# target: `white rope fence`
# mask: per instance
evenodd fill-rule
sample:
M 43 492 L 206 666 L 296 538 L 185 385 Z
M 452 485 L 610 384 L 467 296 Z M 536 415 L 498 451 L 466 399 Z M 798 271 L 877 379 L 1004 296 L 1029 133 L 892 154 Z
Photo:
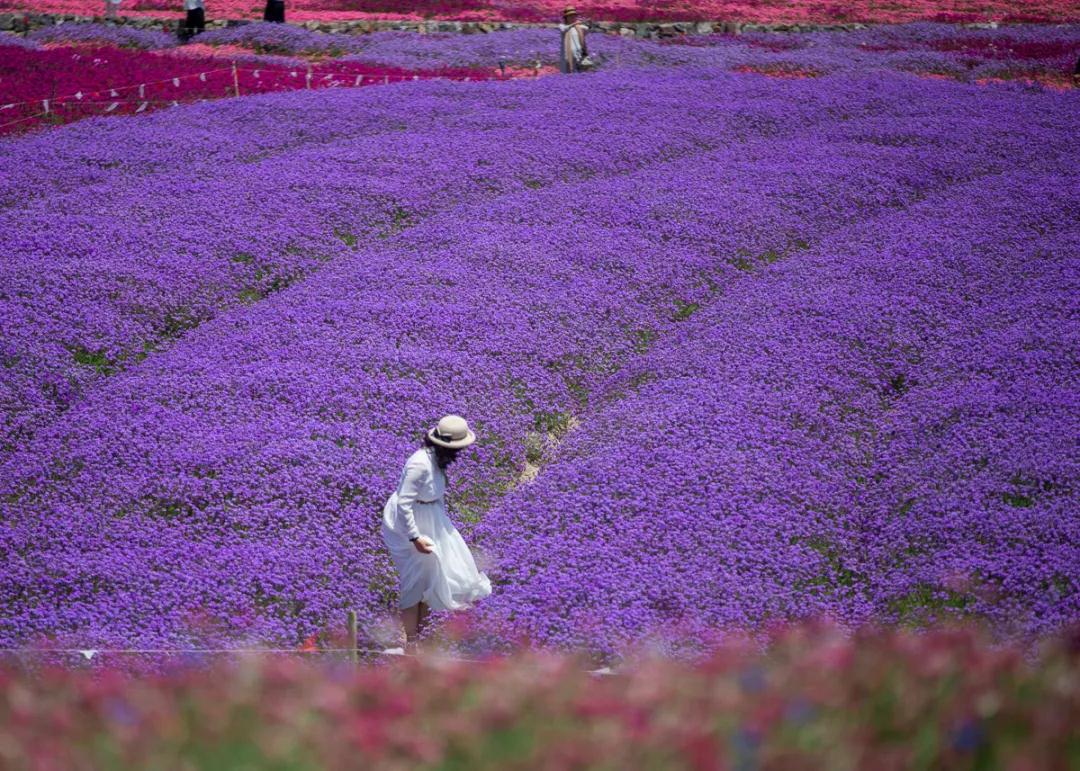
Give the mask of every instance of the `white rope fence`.
M 113 99 L 122 99 L 122 92 L 138 89 L 138 99 L 141 103 L 138 113 L 144 110 L 148 104 L 156 102 L 171 102 L 178 105 L 178 100 L 159 99 L 155 100 L 145 99 L 146 87 L 171 83 L 176 88 L 180 87 L 181 81 L 195 78 L 207 83 L 207 76 L 222 73 L 231 73 L 233 77 L 231 87 L 226 86 L 226 91 L 231 90 L 234 96 L 240 96 L 239 73 L 250 73 L 253 78 L 261 81 L 264 75 L 294 78 L 304 77 L 305 88 L 312 89 L 313 83 L 331 81 L 327 87 L 351 86 L 358 87 L 367 84 L 428 80 L 471 81 L 471 76 L 458 77 L 443 75 L 397 74 L 370 75 L 344 72 L 333 72 L 322 74 L 321 79 L 315 80 L 316 69 L 310 65 L 306 69 L 292 68 L 262 68 L 240 67 L 234 62 L 231 66 L 167 77 L 162 79 L 100 89 L 92 91 L 79 91 L 69 94 L 41 99 L 24 100 L 0 104 L 0 112 L 31 104 L 40 104 L 44 111 L 11 122 L 0 124 L 0 128 L 47 114 L 61 103 L 70 103 L 70 99 L 82 104 L 108 103 L 114 105 L 107 113 L 121 102 L 99 101 L 90 98 L 105 94 Z M 506 79 L 493 75 L 488 79 Z
M 384 655 L 401 655 L 412 656 L 417 654 L 408 654 L 401 648 L 268 648 L 84 648 L 0 648 L 0 653 L 30 654 L 79 654 L 89 661 L 99 654 L 149 654 L 160 655 L 164 654 L 177 655 L 210 654 L 298 654 L 302 655 L 332 653 L 374 653 Z M 461 661 L 479 662 L 479 659 L 463 659 Z
M 358 648 L 302 648 L 298 649 L 284 648 L 183 648 L 179 649 L 161 648 L 85 648 L 0 648 L 0 653 L 23 654 L 78 654 L 83 656 L 86 661 L 91 661 L 99 654 L 147 654 L 160 655 L 164 654 L 183 655 L 206 654 L 294 654 L 305 655 L 335 653 L 368 653 L 385 656 L 400 656 L 420 658 L 422 654 L 405 652 L 404 648 Z M 451 656 L 439 656 L 437 660 L 467 663 L 486 663 L 485 659 Z M 615 674 L 609 667 L 603 667 L 593 670 L 584 670 L 589 674 L 600 676 Z
M 4 123 L 0 123 L 0 130 L 2 128 L 38 118 L 46 116 L 48 114 L 44 112 L 41 112 L 33 114 L 21 118 Z
M 92 91 L 79 91 L 66 95 L 50 97 L 49 99 L 35 99 L 12 102 L 0 105 L 0 111 L 6 110 L 23 105 L 65 101 L 72 99 L 80 102 L 85 97 L 90 97 L 105 94 L 112 97 L 119 97 L 124 90 L 139 89 L 141 94 L 145 93 L 145 87 L 172 82 L 175 87 L 179 87 L 179 81 L 192 78 L 199 78 L 202 82 L 206 82 L 206 76 L 221 72 L 231 72 L 233 67 L 225 67 L 195 73 L 173 76 L 158 80 L 111 87 Z

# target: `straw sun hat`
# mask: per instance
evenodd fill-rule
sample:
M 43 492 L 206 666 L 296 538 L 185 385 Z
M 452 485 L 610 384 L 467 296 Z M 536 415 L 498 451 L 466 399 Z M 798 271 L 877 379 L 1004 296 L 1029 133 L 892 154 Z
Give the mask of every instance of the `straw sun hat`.
M 564 8 L 563 13 L 563 17 L 566 18 L 570 16 L 576 16 L 577 12 L 575 6 L 569 5 Z
M 471 445 L 476 439 L 474 432 L 470 430 L 465 419 L 456 415 L 447 415 L 440 420 L 437 426 L 428 432 L 428 436 L 434 444 L 451 449 L 460 449 Z

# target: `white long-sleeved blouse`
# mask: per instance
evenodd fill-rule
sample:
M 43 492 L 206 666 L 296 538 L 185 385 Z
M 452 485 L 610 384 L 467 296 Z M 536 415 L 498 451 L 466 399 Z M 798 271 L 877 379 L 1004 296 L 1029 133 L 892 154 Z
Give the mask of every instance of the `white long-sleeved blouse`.
M 421 536 L 415 521 L 414 506 L 435 504 L 443 506 L 446 483 L 445 473 L 436 464 L 433 450 L 425 447 L 413 453 L 406 462 L 397 487 L 384 508 L 383 519 L 386 525 L 395 532 L 409 539 Z

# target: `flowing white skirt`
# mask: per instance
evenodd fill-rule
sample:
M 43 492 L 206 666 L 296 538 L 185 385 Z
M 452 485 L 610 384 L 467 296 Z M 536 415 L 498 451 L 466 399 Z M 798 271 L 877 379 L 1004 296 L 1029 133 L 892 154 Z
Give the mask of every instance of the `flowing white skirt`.
M 405 609 L 422 602 L 436 610 L 460 610 L 468 607 L 475 601 L 491 594 L 491 585 L 487 575 L 478 571 L 472 554 L 459 533 L 447 516 L 441 502 L 426 504 L 417 502 L 413 508 L 416 524 L 421 534 L 434 542 L 433 552 L 429 554 L 422 553 L 404 536 L 383 523 L 382 534 L 398 572 L 400 584 L 399 607 Z M 393 495 L 387 506 L 397 505 Z

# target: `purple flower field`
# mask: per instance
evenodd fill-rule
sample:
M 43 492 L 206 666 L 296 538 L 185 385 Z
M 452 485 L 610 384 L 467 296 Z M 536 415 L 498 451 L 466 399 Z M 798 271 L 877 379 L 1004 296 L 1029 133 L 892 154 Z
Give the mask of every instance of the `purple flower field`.
M 892 59 L 915 53 L 871 51 L 880 67 L 851 66 L 853 46 L 806 35 L 791 49 L 753 54 L 820 77 L 778 78 L 733 72 L 748 44 L 716 39 L 678 47 L 610 39 L 621 65 L 589 76 L 478 83 L 430 82 L 239 97 L 127 119 L 100 118 L 0 142 L 0 323 L 4 331 L 0 360 L 0 647 L 52 640 L 81 647 L 289 645 L 338 628 L 350 607 L 373 635 L 395 605 L 396 578 L 378 532 L 379 510 L 423 430 L 448 411 L 466 414 L 481 439 L 451 471 L 451 511 L 495 589 L 470 615 L 480 646 L 499 648 L 525 637 L 542 646 L 584 649 L 605 659 L 644 639 L 674 651 L 706 645 L 718 631 L 816 615 L 921 626 L 961 616 L 986 622 L 999 636 L 1030 639 L 1080 619 L 1078 284 L 1080 269 L 1080 149 L 1075 140 L 1079 91 L 918 77 Z M 1076 41 L 1075 27 L 1006 34 Z M 446 65 L 467 66 L 463 39 L 448 43 Z

